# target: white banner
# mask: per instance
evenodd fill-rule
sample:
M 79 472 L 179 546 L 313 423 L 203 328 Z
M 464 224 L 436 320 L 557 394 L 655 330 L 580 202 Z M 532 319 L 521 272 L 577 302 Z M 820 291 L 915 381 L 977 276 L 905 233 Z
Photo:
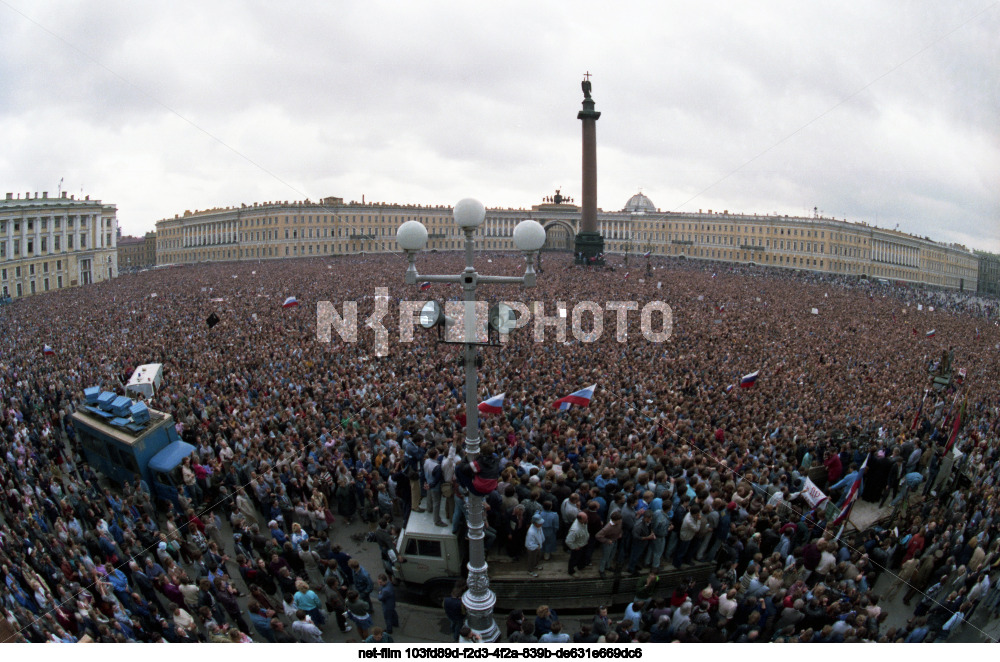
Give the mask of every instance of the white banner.
M 804 482 L 803 488 L 800 493 L 808 502 L 810 506 L 814 508 L 816 505 L 828 498 L 809 478 L 806 478 Z

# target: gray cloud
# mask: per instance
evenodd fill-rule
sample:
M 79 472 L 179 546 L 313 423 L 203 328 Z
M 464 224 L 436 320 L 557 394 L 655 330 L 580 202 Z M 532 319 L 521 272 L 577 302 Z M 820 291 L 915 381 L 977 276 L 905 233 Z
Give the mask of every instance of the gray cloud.
M 728 209 L 753 213 L 808 213 L 816 205 L 828 215 L 872 222 L 979 248 L 1000 249 L 1000 80 L 994 36 L 1000 32 L 1000 12 L 969 1 L 921 6 L 887 1 L 847 7 L 781 2 L 753 5 L 687 6 L 670 3 L 442 3 L 174 3 L 22 2 L 14 6 L 39 24 L 0 6 L 0 129 L 5 137 L 0 173 L 7 190 L 53 190 L 61 176 L 72 193 L 80 190 L 116 203 L 126 233 L 151 229 L 155 220 L 191 209 L 254 201 L 337 195 L 348 198 L 445 205 L 472 194 L 495 206 L 530 206 L 559 185 L 570 195 L 579 195 L 579 80 L 586 69 L 594 73 L 594 96 L 603 115 L 598 125 L 599 205 L 617 210 L 639 186 L 664 210 Z

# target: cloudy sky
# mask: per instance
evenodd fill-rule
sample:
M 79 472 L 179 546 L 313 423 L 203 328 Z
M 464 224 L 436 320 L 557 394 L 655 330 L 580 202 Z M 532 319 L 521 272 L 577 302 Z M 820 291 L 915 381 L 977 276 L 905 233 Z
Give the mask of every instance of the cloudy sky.
M 65 190 L 115 203 L 124 233 L 138 234 L 184 210 L 275 200 L 329 197 L 444 205 L 472 195 L 492 207 L 529 207 L 558 187 L 570 196 L 580 195 L 580 79 L 589 70 L 598 111 L 598 205 L 617 210 L 640 188 L 663 211 L 727 210 L 754 213 L 825 214 L 1000 252 L 1000 3 L 990 0 L 894 2 L 541 2 L 182 2 L 0 0 L 0 181 L 6 192 Z

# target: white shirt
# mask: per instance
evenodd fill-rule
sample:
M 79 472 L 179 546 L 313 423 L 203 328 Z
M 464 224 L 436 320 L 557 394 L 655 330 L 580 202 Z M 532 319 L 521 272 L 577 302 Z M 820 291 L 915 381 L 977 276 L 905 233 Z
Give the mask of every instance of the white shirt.
M 563 523 L 568 524 L 575 522 L 577 514 L 580 512 L 578 507 L 572 503 L 568 498 L 562 503 L 561 512 Z
M 296 620 L 292 625 L 292 629 L 297 639 L 301 642 L 323 643 L 322 632 L 316 625 L 304 620 Z
M 529 528 L 526 537 L 526 549 L 530 551 L 536 551 L 542 548 L 544 541 L 544 534 L 542 526 L 532 524 Z

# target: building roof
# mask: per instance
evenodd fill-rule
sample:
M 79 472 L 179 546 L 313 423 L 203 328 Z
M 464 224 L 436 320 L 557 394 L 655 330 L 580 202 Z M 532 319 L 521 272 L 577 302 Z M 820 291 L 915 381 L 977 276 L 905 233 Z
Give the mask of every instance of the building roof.
M 646 196 L 640 192 L 631 197 L 628 201 L 623 211 L 630 212 L 656 212 L 657 209 L 651 200 Z
M 117 245 L 120 247 L 124 245 L 141 245 L 145 243 L 145 238 L 139 237 L 127 236 L 123 236 L 117 240 Z

